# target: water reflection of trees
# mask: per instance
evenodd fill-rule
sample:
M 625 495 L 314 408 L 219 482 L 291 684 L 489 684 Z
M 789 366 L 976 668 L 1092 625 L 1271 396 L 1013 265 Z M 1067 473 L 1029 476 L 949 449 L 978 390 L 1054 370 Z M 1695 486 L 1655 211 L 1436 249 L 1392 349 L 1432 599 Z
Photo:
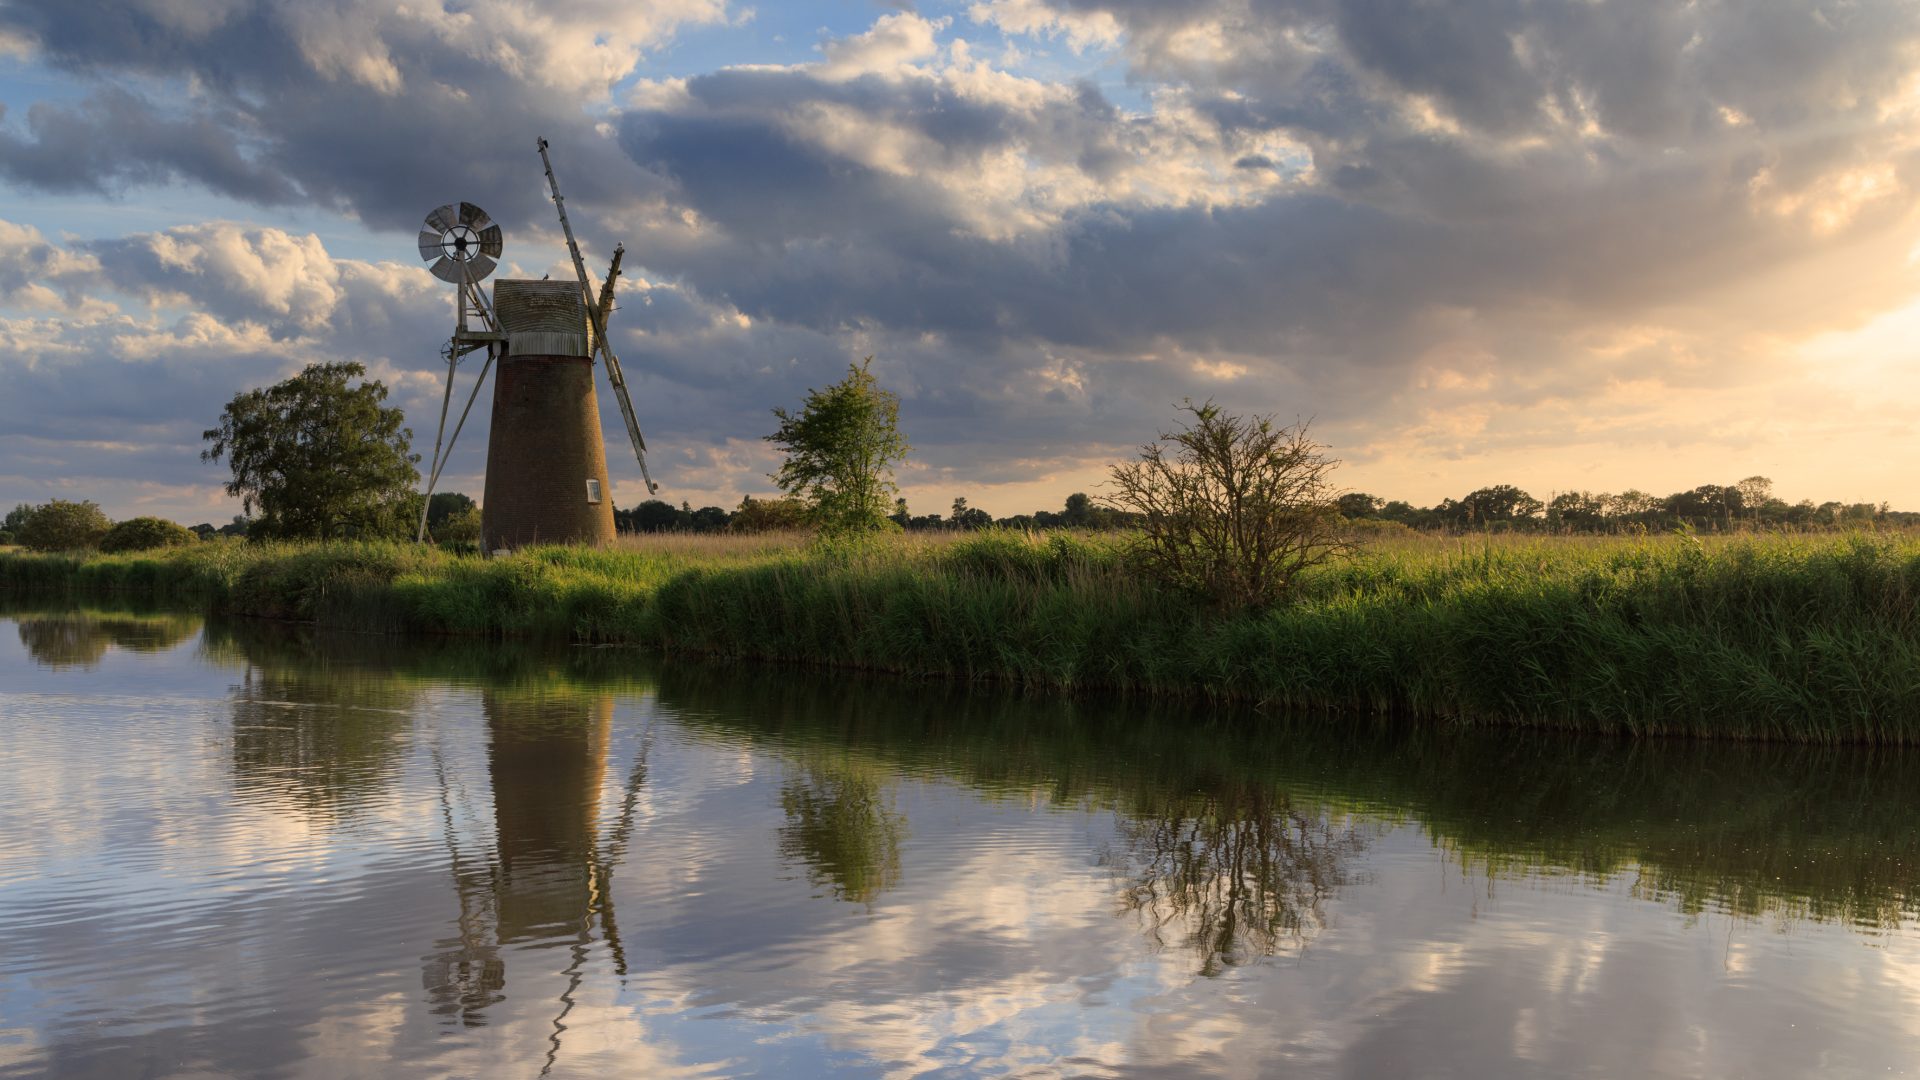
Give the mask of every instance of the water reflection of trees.
M 893 807 L 889 788 L 893 770 L 883 765 L 815 752 L 805 756 L 801 770 L 782 784 L 781 803 L 789 822 L 779 833 L 782 855 L 805 863 L 816 886 L 829 887 L 838 898 L 868 904 L 899 881 L 901 873 L 900 843 L 906 832 L 906 818 Z
M 157 652 L 177 647 L 200 629 L 202 621 L 198 616 L 175 614 L 142 615 L 74 610 L 50 615 L 18 615 L 17 631 L 24 647 L 36 662 L 55 669 L 74 667 L 93 668 L 111 648 L 137 652 Z
M 457 910 L 452 931 L 421 959 L 423 988 L 430 1011 L 457 1025 L 480 1025 L 507 993 L 506 948 L 533 941 L 563 945 L 562 986 L 555 998 L 551 1053 L 555 1056 L 597 932 L 618 974 L 625 974 L 626 962 L 612 902 L 612 872 L 624 854 L 646 768 L 645 744 L 630 766 L 616 820 L 603 824 L 600 812 L 617 687 L 630 692 L 643 689 L 604 656 L 580 651 L 454 639 L 424 641 L 323 633 L 310 628 L 224 623 L 209 628 L 207 653 L 243 671 L 234 695 L 236 772 L 250 791 L 270 791 L 308 811 L 341 812 L 382 798 L 405 747 L 413 713 L 432 690 L 452 683 L 477 684 L 486 737 L 486 772 L 491 795 L 491 840 L 476 845 L 472 836 L 487 833 L 437 747 L 433 751 L 434 784 Z
M 1920 918 L 1920 752 L 1867 748 L 1621 740 L 1542 732 L 1409 729 L 1331 718 L 1239 714 L 1176 702 L 1111 702 L 1031 698 L 964 687 L 807 677 L 785 670 L 714 668 L 679 663 L 659 675 L 660 697 L 687 726 L 724 740 L 751 739 L 785 755 L 855 754 L 880 769 L 953 778 L 992 798 L 1112 807 L 1148 853 L 1166 849 L 1154 878 L 1161 909 L 1178 897 L 1194 912 L 1226 910 L 1179 883 L 1208 880 L 1205 867 L 1275 842 L 1286 830 L 1245 824 L 1260 817 L 1253 791 L 1310 820 L 1359 821 L 1363 831 L 1416 822 L 1461 871 L 1495 878 L 1568 874 L 1598 882 L 1628 874 L 1631 891 L 1685 912 L 1726 911 L 1740 916 L 1838 921 L 1878 929 Z M 1177 822 L 1203 822 L 1194 852 L 1163 846 Z M 1351 865 L 1343 837 L 1335 833 L 1299 850 L 1326 850 L 1332 865 Z M 1233 926 L 1244 935 L 1251 902 L 1268 903 L 1248 885 Z M 1196 791 L 1221 802 L 1210 810 L 1179 806 Z
M 1177 944 L 1197 954 L 1200 973 L 1207 975 L 1302 944 L 1325 924 L 1325 903 L 1353 881 L 1352 865 L 1366 847 L 1367 834 L 1354 820 L 1328 818 L 1319 807 L 1295 805 L 1286 795 L 1267 788 L 1226 785 L 1207 792 L 1168 797 L 1148 813 L 1137 811 L 1119 819 L 1122 846 L 1106 856 L 1121 880 L 1121 905 L 1139 916 L 1148 935 L 1159 945 Z
M 1868 927 L 1907 922 L 1920 915 L 1920 754 L 1882 750 L 1593 739 L 1549 733 L 1405 730 L 1353 722 L 1235 714 L 1183 704 L 1032 699 L 973 688 L 814 676 L 789 669 L 676 662 L 656 669 L 631 652 L 522 648 L 472 641 L 416 642 L 364 637 L 244 647 L 262 667 L 379 669 L 400 686 L 424 688 L 459 680 L 518 695 L 545 692 L 657 695 L 678 723 L 699 737 L 757 748 L 794 765 L 783 794 L 782 850 L 837 896 L 868 902 L 899 883 L 905 819 L 891 802 L 895 775 L 932 775 L 965 784 L 986 798 L 1113 808 L 1127 841 L 1115 849 L 1153 879 L 1144 901 L 1164 912 L 1177 900 L 1191 913 L 1233 911 L 1234 949 L 1215 949 L 1221 961 L 1259 951 L 1246 927 L 1283 939 L 1317 925 L 1316 901 L 1353 875 L 1353 855 L 1368 829 L 1417 822 L 1461 871 L 1497 877 L 1560 873 L 1616 882 L 1623 872 L 1639 894 L 1685 911 L 1724 910 L 1743 915 L 1843 920 Z M 1300 822 L 1360 822 L 1357 834 L 1298 832 Z M 1244 883 L 1213 896 L 1200 886 L 1224 880 Z M 1187 932 L 1183 914 L 1161 932 Z

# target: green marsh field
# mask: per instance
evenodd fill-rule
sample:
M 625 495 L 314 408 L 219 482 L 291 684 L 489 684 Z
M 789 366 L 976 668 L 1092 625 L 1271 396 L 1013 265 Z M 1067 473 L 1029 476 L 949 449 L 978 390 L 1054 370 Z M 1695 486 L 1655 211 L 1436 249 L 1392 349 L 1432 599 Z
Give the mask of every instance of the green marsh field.
M 1059 691 L 1237 700 L 1265 708 L 1615 732 L 1823 742 L 1920 743 L 1920 536 L 1903 533 L 1588 538 L 1393 534 L 1363 542 L 1354 558 L 1313 570 L 1280 607 L 1232 614 L 1151 585 L 1129 567 L 1123 535 L 992 532 L 899 536 L 844 546 L 788 535 L 631 537 L 615 549 L 539 548 L 488 560 L 400 544 L 293 545 L 209 543 L 127 556 L 0 554 L 0 586 L 12 591 L 121 596 L 364 632 L 554 639 Z

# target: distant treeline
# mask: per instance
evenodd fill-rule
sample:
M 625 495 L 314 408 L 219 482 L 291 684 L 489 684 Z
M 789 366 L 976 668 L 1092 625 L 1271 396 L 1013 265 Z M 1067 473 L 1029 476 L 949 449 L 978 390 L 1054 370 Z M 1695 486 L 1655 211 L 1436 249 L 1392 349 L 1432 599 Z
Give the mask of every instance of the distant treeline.
M 649 500 L 629 509 L 615 509 L 616 528 L 623 533 L 689 532 L 755 532 L 805 528 L 807 520 L 805 506 L 792 497 L 757 497 L 748 495 L 732 512 L 717 506 L 694 508 L 684 501 L 678 507 L 660 500 Z M 1067 498 L 1061 511 L 1043 510 L 997 519 L 982 509 L 969 506 L 965 497 L 955 498 L 948 514 L 913 515 L 905 499 L 897 499 L 891 520 L 906 530 L 971 530 L 997 526 L 1025 530 L 1054 528 L 1123 529 L 1136 523 L 1136 515 L 1097 505 L 1089 494 L 1075 493 Z
M 1511 531 L 1561 533 L 1599 533 L 1686 528 L 1712 533 L 1745 529 L 1920 525 L 1920 513 L 1891 510 L 1887 503 L 1789 502 L 1773 497 L 1770 479 L 1755 475 L 1731 485 L 1706 484 L 1662 497 L 1633 489 L 1617 494 L 1574 491 L 1553 493 L 1544 501 L 1513 485 L 1490 485 L 1425 508 L 1360 492 L 1342 495 L 1335 506 L 1347 520 L 1387 521 L 1426 531 Z M 804 527 L 804 509 L 796 499 L 747 497 L 733 510 L 651 500 L 615 513 L 618 530 L 626 533 L 760 531 Z M 897 501 L 892 520 L 909 531 L 978 529 L 994 526 L 1017 529 L 1123 529 L 1138 525 L 1137 516 L 1099 505 L 1086 492 L 1069 495 L 1063 508 L 997 518 L 957 497 L 949 514 L 912 515 L 904 499 Z
M 1558 533 L 1602 533 L 1639 530 L 1667 530 L 1686 527 L 1701 531 L 1729 531 L 1752 528 L 1814 528 L 1844 526 L 1920 524 L 1920 513 L 1891 510 L 1887 503 L 1787 502 L 1773 496 L 1771 479 L 1755 475 L 1731 485 L 1708 484 L 1661 497 L 1633 489 L 1617 494 L 1573 491 L 1554 493 L 1545 502 L 1512 485 L 1488 486 L 1426 508 L 1356 492 L 1342 496 L 1337 507 L 1346 518 L 1394 521 L 1417 529 L 1476 531 L 1532 531 Z
M 1512 485 L 1487 486 L 1426 508 L 1357 491 L 1340 497 L 1336 507 L 1347 520 L 1393 522 L 1424 531 L 1593 533 L 1670 530 L 1683 527 L 1711 533 L 1750 529 L 1920 525 L 1920 512 L 1890 510 L 1888 503 L 1789 502 L 1773 497 L 1771 480 L 1757 475 L 1728 486 L 1709 484 L 1661 497 L 1633 489 L 1617 494 L 1576 491 L 1553 493 L 1545 502 Z M 794 498 L 746 496 L 735 509 L 651 500 L 613 512 L 621 533 L 691 533 L 758 532 L 805 528 L 805 507 Z M 1065 528 L 1112 530 L 1137 526 L 1138 516 L 1099 505 L 1086 492 L 1069 495 L 1062 508 L 997 518 L 957 497 L 947 514 L 912 515 L 905 499 L 897 500 L 892 520 L 908 531 L 981 529 L 995 526 L 1023 530 Z M 437 493 L 430 502 L 429 530 L 437 538 L 477 531 L 478 506 L 461 493 Z M 247 518 L 237 516 L 225 525 L 197 524 L 188 530 L 204 538 L 247 535 Z M 22 504 L 0 526 L 0 544 L 10 543 L 34 508 Z

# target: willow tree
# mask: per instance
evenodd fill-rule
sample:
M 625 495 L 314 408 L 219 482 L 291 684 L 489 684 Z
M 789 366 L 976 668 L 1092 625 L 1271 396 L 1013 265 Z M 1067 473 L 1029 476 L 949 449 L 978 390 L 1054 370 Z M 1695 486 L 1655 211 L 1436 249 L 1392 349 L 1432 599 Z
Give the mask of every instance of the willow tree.
M 255 539 L 404 537 L 417 508 L 418 455 L 410 453 L 410 435 L 401 409 L 383 406 L 388 390 L 378 381 L 364 379 L 365 367 L 352 361 L 309 364 L 301 373 L 272 386 L 236 395 L 224 408 L 219 425 L 202 435 L 211 444 L 201 455 L 206 462 L 228 461 L 233 478 L 224 486 L 253 515 L 247 535 Z
M 893 480 L 893 465 L 903 460 L 910 448 L 898 430 L 899 397 L 881 388 L 870 372 L 871 356 L 850 368 L 846 378 L 822 390 L 810 390 L 797 414 L 775 407 L 780 429 L 765 438 L 785 451 L 786 460 L 771 477 L 783 491 L 804 501 L 811 522 L 832 535 L 888 529 L 898 487 Z

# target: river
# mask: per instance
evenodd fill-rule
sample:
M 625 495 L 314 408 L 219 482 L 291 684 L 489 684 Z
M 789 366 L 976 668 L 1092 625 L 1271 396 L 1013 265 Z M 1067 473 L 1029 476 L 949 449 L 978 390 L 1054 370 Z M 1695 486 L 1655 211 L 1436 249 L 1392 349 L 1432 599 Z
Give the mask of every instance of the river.
M 1882 1076 L 1920 1069 L 1920 756 L 1881 750 L 1625 741 L 1510 731 L 1440 731 L 1178 704 L 1023 698 L 995 691 L 650 658 L 630 651 L 350 636 L 156 611 L 35 610 L 14 605 L 0 622 L 0 1077 L 953 1076 Z

